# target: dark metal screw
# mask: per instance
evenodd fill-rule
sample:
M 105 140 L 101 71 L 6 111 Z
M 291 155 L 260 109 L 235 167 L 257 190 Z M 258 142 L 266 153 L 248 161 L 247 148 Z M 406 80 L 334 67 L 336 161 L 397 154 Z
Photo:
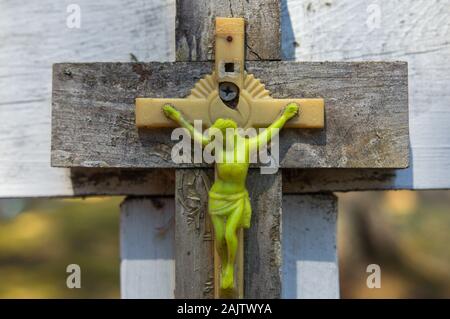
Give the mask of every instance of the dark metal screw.
M 229 42 L 232 42 L 233 38 L 232 36 L 227 36 L 226 40 Z
M 239 90 L 237 86 L 233 83 L 229 82 L 224 82 L 219 85 L 219 95 L 222 100 L 227 102 L 232 101 L 237 98 Z

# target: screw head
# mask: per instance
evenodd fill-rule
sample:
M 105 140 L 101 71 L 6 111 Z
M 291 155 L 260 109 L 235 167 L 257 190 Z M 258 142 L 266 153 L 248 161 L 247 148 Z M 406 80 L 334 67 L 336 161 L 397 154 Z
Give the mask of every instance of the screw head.
M 219 95 L 222 100 L 228 102 L 232 101 L 237 98 L 239 90 L 237 86 L 233 83 L 229 82 L 224 82 L 219 84 Z

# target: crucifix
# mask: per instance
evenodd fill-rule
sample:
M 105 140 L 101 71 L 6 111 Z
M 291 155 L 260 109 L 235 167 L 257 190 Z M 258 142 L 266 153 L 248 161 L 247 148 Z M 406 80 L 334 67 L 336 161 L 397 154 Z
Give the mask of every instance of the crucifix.
M 192 101 L 197 100 L 202 111 L 198 114 L 208 127 L 218 118 L 234 113 L 236 88 L 245 91 L 244 70 L 265 85 L 255 96 L 263 108 L 272 115 L 269 119 L 260 114 L 249 116 L 253 106 L 247 109 L 248 115 L 234 118 L 241 124 L 246 117 L 254 120 L 254 126 L 267 126 L 289 101 L 297 101 L 300 108 L 300 117 L 292 119 L 292 127 L 280 133 L 280 163 L 284 177 L 293 168 L 401 168 L 407 166 L 408 151 L 407 130 L 407 80 L 405 63 L 280 62 L 279 37 L 279 1 L 268 0 L 257 2 L 242 1 L 242 6 L 232 12 L 219 1 L 177 1 L 177 61 L 201 61 L 199 62 L 58 64 L 54 66 L 52 165 L 56 166 L 73 167 L 175 169 L 175 297 L 184 298 L 217 297 L 219 270 L 214 261 L 213 230 L 207 215 L 208 192 L 214 179 L 213 173 L 207 164 L 191 165 L 175 165 L 171 160 L 170 127 L 174 126 L 160 110 L 165 98 L 190 98 L 172 101 L 173 106 L 179 106 L 187 116 L 195 116 Z M 257 169 L 249 169 L 247 183 L 252 209 L 252 225 L 245 235 L 245 248 L 237 252 L 245 262 L 236 273 L 244 277 L 243 284 L 238 295 L 252 298 L 267 297 L 282 297 L 281 252 L 282 171 L 272 175 L 260 175 Z M 217 81 L 217 94 L 212 102 L 206 103 L 206 95 L 200 95 L 204 88 L 200 83 L 209 84 L 211 71 L 217 69 L 209 61 L 214 53 L 213 20 L 221 16 L 238 16 L 247 18 L 245 61 L 239 57 L 238 62 L 225 61 L 217 67 L 225 73 L 237 73 L 239 81 Z M 325 108 L 322 130 L 320 116 L 306 116 L 310 112 L 308 104 L 313 109 Z M 148 106 L 160 102 L 154 112 L 160 112 L 146 118 Z M 136 116 L 143 121 L 137 123 L 143 127 L 160 126 L 150 130 L 136 128 Z M 300 121 L 309 119 L 315 123 L 309 127 Z M 215 113 L 219 101 L 227 106 Z M 333 203 L 332 194 L 323 196 Z M 264 104 L 281 101 L 274 107 Z M 264 88 L 269 89 L 274 99 L 269 97 Z M 303 110 L 306 115 L 302 117 L 302 106 L 308 106 Z M 335 215 L 335 203 L 330 206 Z M 206 115 L 204 110 L 215 109 Z M 287 201 L 286 209 L 293 205 Z
M 246 188 L 246 178 L 249 165 L 249 153 L 257 151 L 258 147 L 272 138 L 282 127 L 301 128 L 324 128 L 324 106 L 323 99 L 273 99 L 260 81 L 252 75 L 245 72 L 244 54 L 245 50 L 245 20 L 241 18 L 224 18 L 216 17 L 215 22 L 215 65 L 214 72 L 197 82 L 190 95 L 184 99 L 170 99 L 136 98 L 136 125 L 140 128 L 159 128 L 176 124 L 187 129 L 194 141 L 203 146 L 212 142 L 210 138 L 197 131 L 191 123 L 198 121 L 221 132 L 221 144 L 216 151 L 216 176 L 208 197 L 208 212 L 214 226 L 214 235 L 216 251 L 215 267 L 221 270 L 216 272 L 215 286 L 221 288 L 216 293 L 217 297 L 230 296 L 243 296 L 243 276 L 237 276 L 241 290 L 235 288 L 234 266 L 239 243 L 242 252 L 242 233 L 240 228 L 250 228 L 251 208 L 248 192 Z M 263 127 L 267 128 L 264 132 L 251 138 L 240 138 L 236 128 Z M 233 145 L 231 149 L 232 159 L 226 159 L 228 154 L 227 147 L 230 143 L 230 138 Z M 225 139 L 227 129 L 233 131 L 232 136 Z M 239 269 L 242 273 L 243 259 L 241 253 Z M 242 161 L 236 158 L 242 155 Z M 241 239 L 238 243 L 238 231 Z M 220 284 L 217 276 L 220 272 Z M 220 255 L 220 263 L 216 258 Z

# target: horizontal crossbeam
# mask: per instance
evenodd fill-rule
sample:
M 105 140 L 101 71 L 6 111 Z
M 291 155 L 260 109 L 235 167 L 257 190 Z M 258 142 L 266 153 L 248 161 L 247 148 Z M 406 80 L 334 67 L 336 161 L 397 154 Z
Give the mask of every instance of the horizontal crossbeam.
M 286 130 L 281 132 L 280 143 L 280 165 L 285 168 L 402 168 L 408 166 L 408 105 L 407 64 L 403 62 L 248 62 L 246 66 L 247 72 L 260 79 L 276 99 L 300 98 L 323 98 L 325 103 L 325 125 L 323 130 Z M 212 71 L 214 65 L 208 62 L 172 63 L 119 63 L 55 64 L 53 70 L 52 165 L 60 167 L 108 167 L 137 168 L 160 167 L 189 167 L 193 164 L 175 164 L 171 158 L 172 147 L 177 141 L 170 141 L 171 130 L 137 130 L 135 120 L 135 99 L 141 97 L 167 98 L 172 97 L 185 98 L 197 81 Z

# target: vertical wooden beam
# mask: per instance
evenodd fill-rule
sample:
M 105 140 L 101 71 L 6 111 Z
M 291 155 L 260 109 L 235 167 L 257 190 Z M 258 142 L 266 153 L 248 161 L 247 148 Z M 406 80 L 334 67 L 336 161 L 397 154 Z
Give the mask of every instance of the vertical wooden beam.
M 212 170 L 197 169 L 177 169 L 176 174 L 176 208 L 175 227 L 176 285 L 175 298 L 214 298 L 214 256 L 213 233 L 207 210 L 208 191 L 214 179 L 214 174 Z M 247 186 L 251 200 L 252 208 L 252 215 L 251 228 L 244 231 L 245 242 L 244 247 L 244 298 L 281 298 L 281 232 L 282 176 L 280 171 L 275 174 L 261 175 L 259 169 L 250 169 L 247 181 Z
M 246 21 L 246 60 L 281 60 L 280 4 L 280 0 L 229 0 L 225 1 L 221 0 L 177 0 L 176 11 L 176 57 L 177 61 L 203 61 L 214 60 L 214 20 L 216 16 L 225 17 L 244 17 Z
M 281 298 L 281 233 L 282 177 L 281 170 L 274 174 L 269 174 L 261 175 L 259 169 L 251 169 L 248 176 L 247 185 L 251 199 L 252 211 L 251 228 L 245 231 L 244 259 L 245 263 L 244 286 L 244 294 L 245 298 Z
M 176 169 L 176 182 L 175 205 L 176 209 L 175 220 L 175 257 L 176 261 L 175 270 L 175 280 L 176 284 L 175 293 L 176 298 L 214 298 L 214 256 L 213 233 L 207 209 L 208 197 L 208 191 L 214 179 L 214 174 L 212 170 L 196 169 Z
M 278 0 L 263 0 L 259 1 L 237 0 L 224 1 L 196 0 L 177 0 L 176 25 L 176 61 L 205 61 L 214 59 L 214 20 L 216 16 L 229 17 L 244 17 L 246 21 L 246 60 L 279 60 L 281 56 L 280 13 L 280 4 Z M 176 242 L 176 298 L 213 298 L 215 289 L 210 290 L 211 279 L 214 274 L 214 251 L 211 228 L 207 211 L 207 192 L 213 180 L 213 172 L 194 169 L 177 169 L 176 174 L 176 228 L 175 232 Z M 245 233 L 244 258 L 244 297 L 249 298 L 272 298 L 281 296 L 281 284 L 280 267 L 281 263 L 280 248 L 281 180 L 281 172 L 274 175 L 260 175 L 258 170 L 250 170 L 247 184 L 253 208 L 252 228 Z M 194 227 L 188 216 L 194 215 L 199 224 Z M 206 242 L 204 239 L 206 232 L 211 239 Z M 204 186 L 209 183 L 208 188 Z
M 173 298 L 175 285 L 174 274 L 175 263 L 173 258 L 174 252 L 174 199 L 167 197 L 128 197 L 121 205 L 120 232 L 121 270 L 121 298 Z
M 282 239 L 283 245 L 283 298 L 295 298 L 306 299 L 315 298 L 332 299 L 339 298 L 339 276 L 336 243 L 337 197 L 332 194 L 304 195 L 285 195 L 283 199 L 283 217 L 282 221 L 283 233 Z

